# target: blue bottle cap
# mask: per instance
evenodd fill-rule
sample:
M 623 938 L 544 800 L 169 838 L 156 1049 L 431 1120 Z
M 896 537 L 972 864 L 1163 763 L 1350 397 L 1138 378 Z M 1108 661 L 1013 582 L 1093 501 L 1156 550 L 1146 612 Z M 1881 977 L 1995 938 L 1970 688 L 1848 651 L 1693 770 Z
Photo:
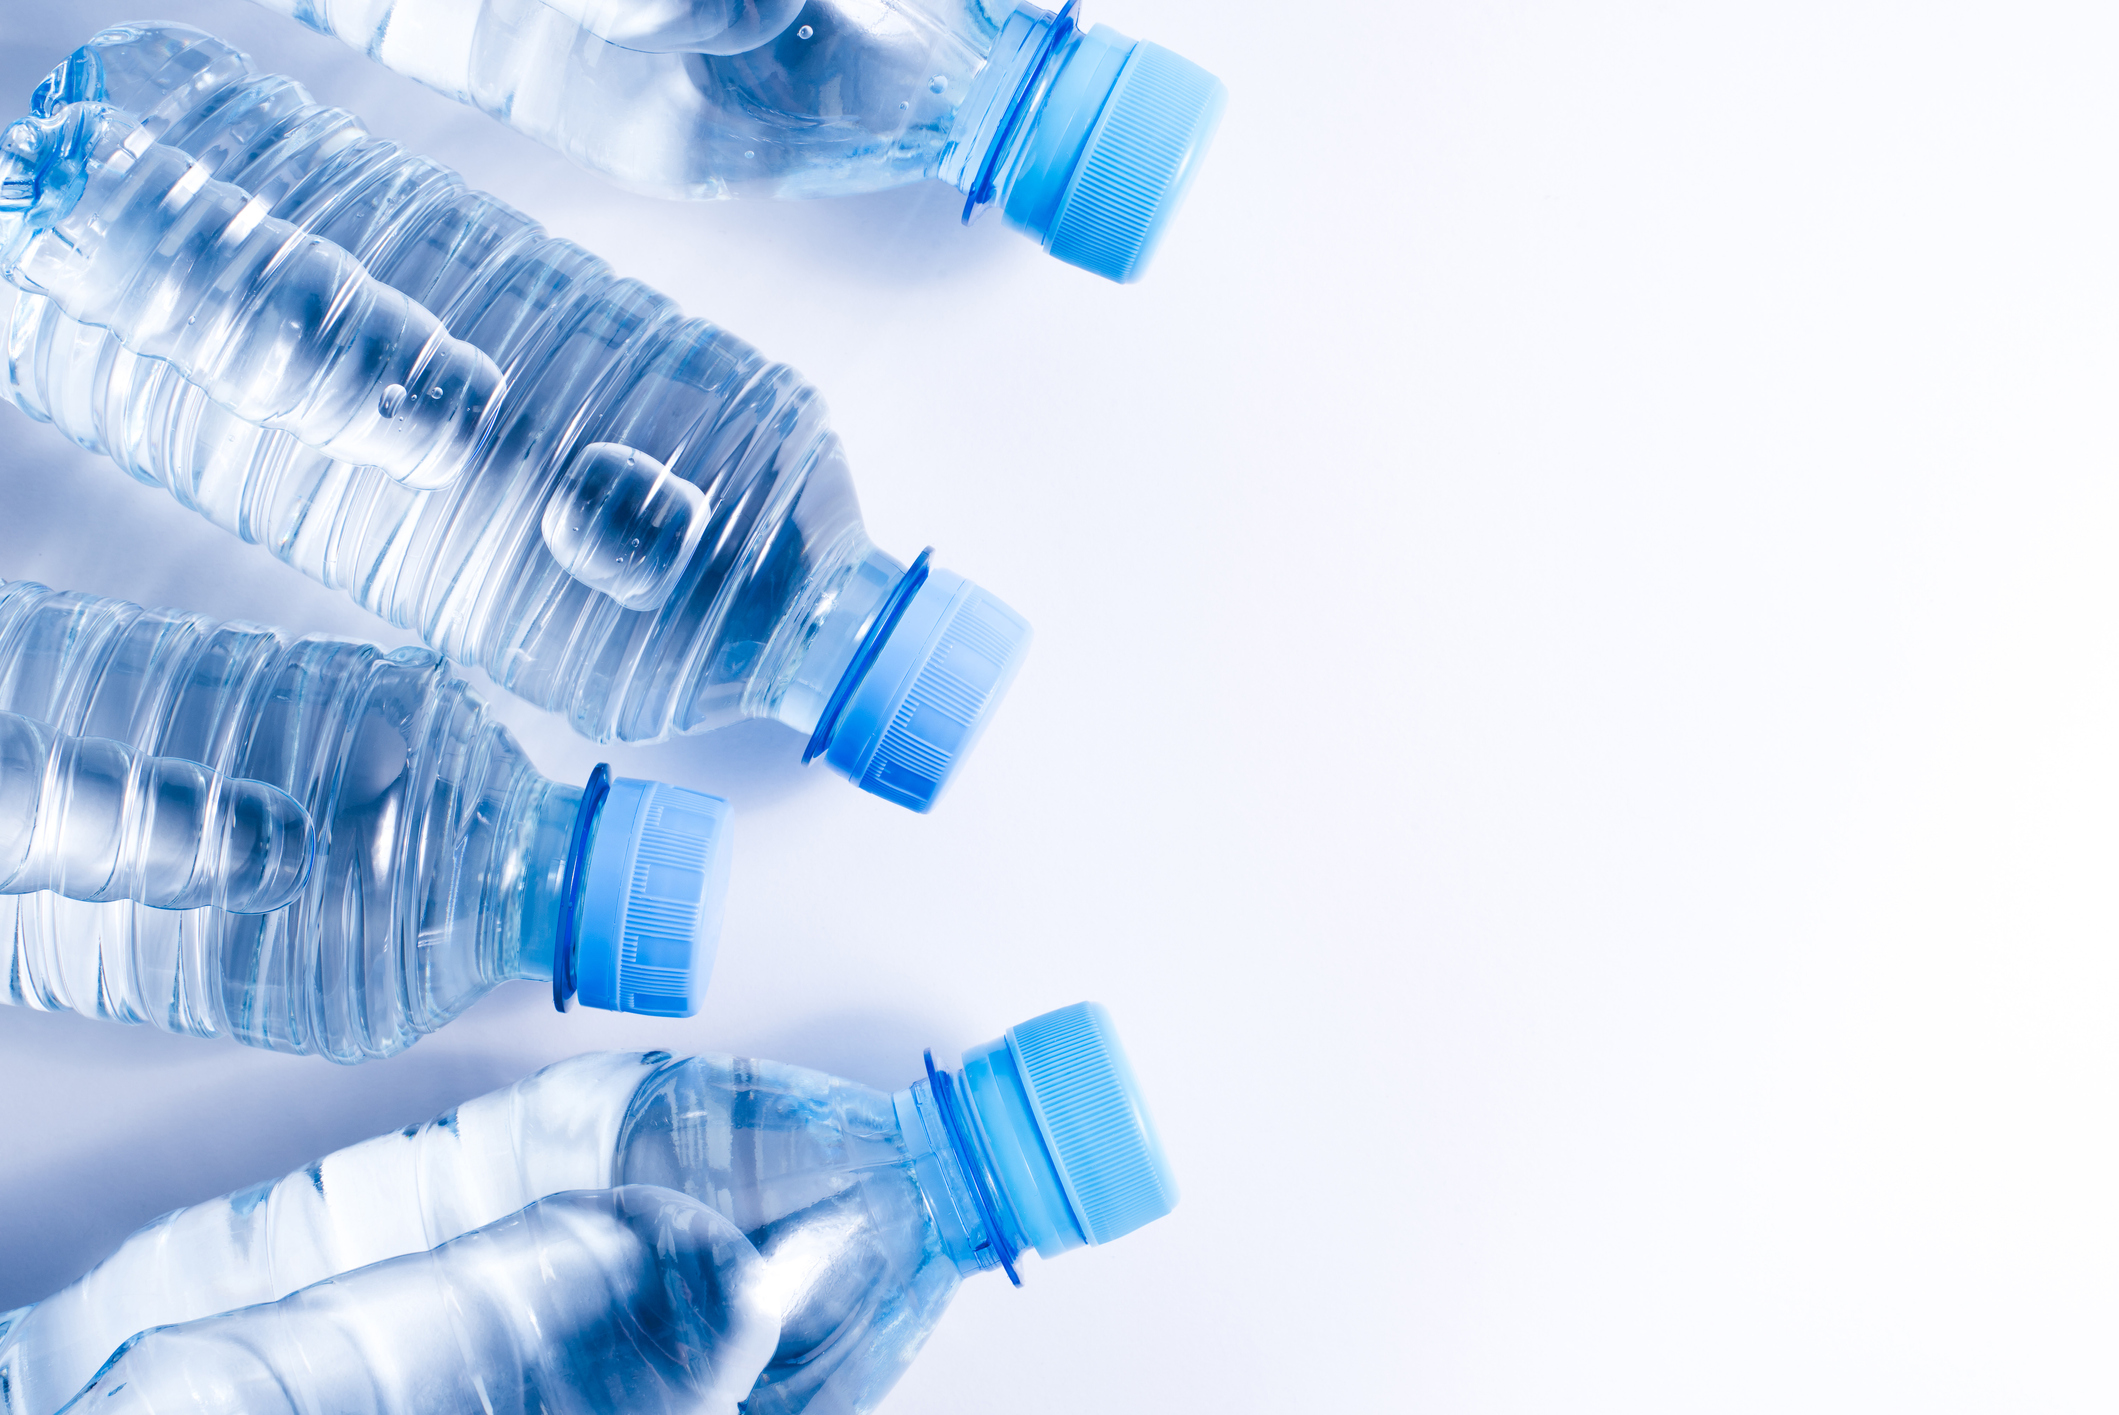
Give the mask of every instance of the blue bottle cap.
M 863 789 L 919 812 L 929 811 L 981 734 L 1020 665 L 1031 635 L 1029 624 L 1000 600 L 958 574 L 929 569 L 902 604 L 863 670 L 844 698 L 823 749 L 824 760 Z
M 1133 40 L 1101 24 L 1082 35 L 1046 91 L 1034 115 L 1004 203 L 1008 220 L 1038 239 L 1057 258 L 1124 284 L 1139 279 L 1199 167 L 1226 104 L 1227 90 L 1212 74 L 1162 46 Z
M 1173 1210 L 1178 1188 L 1137 1082 L 1108 1012 L 1100 1004 L 1085 1002 L 1044 1014 L 1009 1030 L 1003 1039 L 965 1053 L 965 1087 L 995 1173 L 1026 1243 L 1049 1257 L 1081 1244 L 1110 1242 Z
M 612 782 L 589 846 L 572 950 L 572 970 L 580 1001 L 587 1006 L 661 1017 L 691 1017 L 700 1005 L 715 955 L 732 854 L 730 836 L 732 807 L 721 798 L 656 782 L 620 779 Z

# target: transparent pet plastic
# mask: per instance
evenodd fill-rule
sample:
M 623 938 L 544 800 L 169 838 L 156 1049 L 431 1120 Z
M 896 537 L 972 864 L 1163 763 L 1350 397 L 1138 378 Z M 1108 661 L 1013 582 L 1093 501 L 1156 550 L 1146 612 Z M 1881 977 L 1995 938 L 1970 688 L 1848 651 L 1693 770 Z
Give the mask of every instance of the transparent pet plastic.
M 8 390 L 18 407 L 362 604 L 599 740 L 647 741 L 765 716 L 812 735 L 897 621 L 884 615 L 908 570 L 865 536 L 843 452 L 815 393 L 791 370 L 565 242 L 436 165 L 367 135 L 350 115 L 315 104 L 292 80 L 255 73 L 242 53 L 181 25 L 106 30 L 60 67 L 37 92 L 35 120 L 69 122 L 88 105 L 120 111 L 161 149 L 189 155 L 202 178 L 252 195 L 256 210 L 338 250 L 492 361 L 504 377 L 467 466 L 447 487 L 423 490 L 235 414 L 168 359 L 146 355 L 44 295 L 19 295 L 9 331 Z M 944 697 L 981 719 L 1008 676 L 996 665 L 978 684 Z M 962 721 L 928 745 L 944 764 L 975 731 Z M 865 765 L 826 758 L 859 781 Z
M 115 739 L 71 736 L 20 714 L 0 710 L 0 895 L 46 891 L 91 904 L 126 899 L 159 909 L 217 908 L 232 913 L 266 913 L 293 902 L 306 878 L 314 845 L 310 818 L 299 802 L 273 785 L 230 778 L 197 762 L 149 755 Z
M 967 1054 L 965 1073 L 934 1070 L 894 1095 L 799 1068 L 745 1058 L 602 1053 L 573 1058 L 422 1125 L 349 1147 L 282 1179 L 164 1216 L 78 1281 L 33 1306 L 0 1317 L 0 1415 L 53 1415 L 133 1333 L 272 1301 L 353 1269 L 427 1249 L 561 1191 L 642 1184 L 691 1196 L 731 1221 L 764 1259 L 759 1289 L 781 1323 L 778 1341 L 743 1404 L 748 1415 L 871 1411 L 914 1357 L 966 1275 L 1005 1269 L 1028 1247 L 1021 1195 L 1003 1173 L 1011 1143 L 1040 1144 L 1026 1130 L 1010 1141 L 994 1110 L 977 1119 L 972 1072 L 1014 1041 Z M 1080 1236 L 1044 1245 L 1056 1252 L 1083 1242 Z M 1064 1022 L 1084 1007 L 1046 1015 Z
M 266 213 L 250 192 L 210 178 L 189 155 L 154 141 L 135 121 L 100 104 L 78 103 L 11 125 L 0 137 L 0 269 L 16 287 L 43 296 L 76 320 L 103 329 L 134 353 L 165 360 L 233 415 L 289 435 L 337 459 L 371 465 L 412 486 L 435 487 L 455 478 L 474 451 L 503 378 L 484 352 L 451 337 L 427 309 L 371 277 L 347 251 Z
M 1000 27 L 977 0 L 830 0 L 741 4 L 614 3 L 610 0 L 363 0 L 259 0 L 267 7 L 335 37 L 423 84 L 476 107 L 631 189 L 662 196 L 698 199 L 735 195 L 810 196 L 873 190 L 939 175 L 962 109 L 986 68 Z
M 583 790 L 542 778 L 480 700 L 437 654 L 316 636 L 289 642 L 270 629 L 0 581 L 0 709 L 80 738 L 107 739 L 102 789 L 144 792 L 118 810 L 154 834 L 145 812 L 171 802 L 178 835 L 215 818 L 183 798 L 232 778 L 270 789 L 314 822 L 314 860 L 291 903 L 246 914 L 177 893 L 158 908 L 122 897 L 98 902 L 48 892 L 0 895 L 0 1000 L 350 1062 L 397 1052 L 509 978 L 549 980 Z M 255 811 L 239 799 L 222 804 L 224 850 L 263 852 L 236 877 L 270 889 L 292 869 L 291 838 L 259 836 Z M 198 764 L 205 777 L 114 774 L 122 750 L 139 763 L 171 758 Z M 14 818 L 0 815 L 0 861 Z
M 725 1219 L 695 1200 L 667 1189 L 636 1187 L 558 1194 L 442 1245 L 328 1279 L 274 1302 L 145 1331 L 125 1343 L 65 1409 L 80 1415 L 306 1415 L 327 1410 L 337 1415 L 610 1415 L 733 1415 L 776 1343 L 779 1325 L 756 1251 Z
M 689 200 L 748 195 L 806 197 L 869 191 L 927 179 L 946 180 L 966 196 L 965 220 L 991 205 L 1056 257 L 1120 282 L 1139 278 L 1210 142 L 1226 97 L 1215 77 L 1160 45 L 1138 42 L 1106 26 L 1082 29 L 1074 0 L 1055 11 L 1000 0 L 331 0 L 258 1 L 494 118 L 635 191 Z

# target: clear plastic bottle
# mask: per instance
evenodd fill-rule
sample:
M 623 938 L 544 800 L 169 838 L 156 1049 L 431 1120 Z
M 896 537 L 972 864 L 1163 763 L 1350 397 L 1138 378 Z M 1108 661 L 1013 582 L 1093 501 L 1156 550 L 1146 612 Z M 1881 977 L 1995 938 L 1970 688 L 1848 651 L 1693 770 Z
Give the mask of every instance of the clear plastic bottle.
M 769 716 L 809 736 L 808 751 L 867 789 L 920 811 L 931 806 L 1002 696 L 1027 644 L 1028 626 L 996 598 L 919 556 L 909 567 L 875 548 L 864 533 L 842 450 L 817 396 L 795 373 L 563 241 L 439 167 L 367 135 L 350 115 L 315 104 L 293 80 L 256 74 L 242 53 L 187 27 L 154 24 L 106 30 L 64 63 L 37 92 L 34 115 L 45 122 L 77 103 L 105 104 L 136 119 L 142 134 L 196 157 L 204 174 L 253 193 L 270 214 L 353 253 L 373 277 L 431 310 L 451 334 L 488 353 L 508 380 L 486 414 L 495 430 L 450 486 L 421 491 L 234 416 L 166 361 L 137 354 L 38 295 L 19 295 L 9 335 L 9 392 L 19 407 L 328 584 L 600 740 L 644 741 Z
M 560 1191 L 644 1183 L 689 1194 L 733 1221 L 766 1260 L 766 1289 L 782 1323 L 778 1346 L 744 1405 L 748 1415 L 872 1410 L 911 1361 L 965 1276 L 1014 1266 L 1032 1248 L 1044 1257 L 1119 1237 L 1171 1210 L 1177 1192 L 1141 1094 L 1107 1012 L 1087 1002 L 1042 1015 L 966 1053 L 956 1074 L 935 1068 L 894 1095 L 778 1063 L 712 1056 L 593 1054 L 561 1063 L 422 1126 L 354 1145 L 280 1180 L 164 1216 L 67 1289 L 0 1319 L 0 1415 L 52 1415 L 133 1332 L 274 1300 L 341 1272 L 428 1248 Z
M 732 1415 L 775 1349 L 780 1325 L 757 1252 L 727 1220 L 695 1199 L 666 1189 L 631 1187 L 556 1195 L 436 1248 L 359 1269 L 273 1302 L 144 1332 L 127 1342 L 65 1408 L 78 1415 L 151 1415 L 180 1409 L 192 1415 L 471 1415 Z
M 867 191 L 930 178 L 948 181 L 967 196 L 966 221 L 991 204 L 1056 257 L 1117 281 L 1138 279 L 1199 166 L 1226 99 L 1215 77 L 1159 44 L 1136 42 L 1108 26 L 1081 29 L 1072 0 L 1055 12 L 999 0 L 385 0 L 259 0 L 260 4 L 350 44 L 397 71 L 488 114 L 634 191 L 691 200 L 750 194 L 806 197 Z
M 0 895 L 0 1000 L 353 1062 L 397 1052 L 507 979 L 553 980 L 555 998 L 656 1015 L 689 1015 L 710 965 L 728 867 L 728 806 L 717 798 L 649 782 L 611 782 L 601 767 L 585 789 L 543 779 L 478 698 L 437 654 L 313 635 L 290 643 L 266 628 L 0 581 L 0 708 L 77 736 L 103 738 L 284 790 L 313 822 L 314 861 L 294 901 L 265 914 L 69 899 L 50 892 Z
M 13 285 L 48 298 L 76 319 L 107 330 L 129 350 L 166 360 L 237 418 L 284 431 L 333 458 L 375 466 L 416 487 L 446 485 L 475 451 L 504 379 L 485 353 L 450 336 L 423 306 L 370 277 L 350 252 L 265 213 L 250 192 L 209 178 L 192 156 L 152 140 L 135 121 L 98 104 L 77 103 L 9 126 L 0 158 L 0 270 Z
M 265 783 L 230 778 L 194 761 L 148 755 L 121 741 L 65 734 L 20 714 L 0 710 L 0 895 L 48 891 L 85 903 L 129 899 L 159 909 L 217 908 L 233 913 L 266 913 L 292 903 L 306 879 L 314 842 L 308 813 L 289 794 Z

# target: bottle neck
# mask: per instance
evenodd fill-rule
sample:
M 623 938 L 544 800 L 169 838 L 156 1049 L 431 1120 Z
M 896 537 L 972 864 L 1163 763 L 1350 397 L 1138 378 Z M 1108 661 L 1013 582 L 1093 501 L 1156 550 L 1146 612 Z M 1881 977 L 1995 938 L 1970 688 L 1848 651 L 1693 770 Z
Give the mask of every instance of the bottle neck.
M 600 765 L 586 788 L 553 782 L 531 772 L 509 809 L 510 821 L 502 836 L 506 843 L 495 872 L 497 886 L 505 899 L 496 951 L 499 978 L 552 982 L 556 967 L 565 968 L 573 921 L 573 903 L 581 889 L 582 866 L 602 798 L 608 791 L 608 770 Z M 567 969 L 554 985 L 555 1003 L 562 1003 L 573 991 Z
M 945 1248 L 963 1273 L 1000 1267 L 1020 1286 L 1015 1264 L 1020 1253 L 1032 1249 L 1046 1259 L 1083 1245 L 1087 1240 L 1075 1218 L 1063 1182 L 1052 1161 L 1005 1038 L 968 1050 L 962 1071 L 953 1074 L 935 1067 L 931 1052 L 926 1056 L 927 1077 L 893 1097 L 901 1129 L 915 1152 L 916 1169 Z
M 1023 3 L 1004 21 L 969 96 L 960 107 L 937 174 L 966 195 L 965 221 L 1005 194 L 1005 176 L 1034 123 L 1034 118 L 1079 31 L 1075 17 L 1078 0 L 1067 0 L 1056 13 Z
M 754 678 L 756 699 L 746 715 L 769 716 L 806 736 L 815 736 L 841 694 L 858 657 L 879 637 L 876 632 L 891 605 L 893 592 L 906 577 L 906 566 L 875 547 L 857 525 L 852 527 L 809 580 L 802 598 L 781 617 L 766 652 L 764 669 Z
M 1014 1264 L 1026 1245 L 1021 1225 L 1008 1201 L 972 1116 L 961 1080 L 936 1067 L 931 1052 L 926 1056 L 927 1076 L 892 1096 L 897 1120 L 942 1247 L 963 1275 L 1000 1268 L 1017 1287 L 1022 1282 Z

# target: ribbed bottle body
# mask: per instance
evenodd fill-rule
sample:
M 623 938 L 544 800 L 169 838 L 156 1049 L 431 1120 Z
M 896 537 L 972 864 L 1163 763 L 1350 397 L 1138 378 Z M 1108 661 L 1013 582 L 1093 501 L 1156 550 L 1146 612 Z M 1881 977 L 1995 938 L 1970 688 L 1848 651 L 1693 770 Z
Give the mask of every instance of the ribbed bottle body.
M 164 910 L 211 905 L 241 913 L 267 912 L 292 902 L 305 880 L 313 844 L 308 813 L 286 793 L 262 783 L 231 779 L 196 762 L 144 754 L 114 739 L 67 735 L 22 714 L 0 711 L 0 894 L 46 891 L 94 903 L 128 898 Z
M 474 1411 L 498 1415 L 734 1415 L 758 1368 L 771 1356 L 778 1326 L 756 1251 L 727 1221 L 696 1201 L 668 1190 L 639 1187 L 556 1195 L 431 1250 L 372 1265 L 273 1302 L 148 1331 L 128 1341 L 71 1406 L 84 1415 L 149 1415 L 181 1408 L 202 1415 L 427 1415 Z
M 582 1055 L 461 1107 L 433 1123 L 354 1145 L 272 1183 L 167 1215 L 132 1238 L 84 1278 L 21 1313 L 0 1334 L 0 1415 L 50 1415 L 134 1332 L 274 1300 L 341 1272 L 432 1247 L 561 1191 L 645 1184 L 689 1194 L 731 1221 L 759 1251 L 782 1320 L 778 1346 L 744 1407 L 749 1413 L 866 1412 L 880 1402 L 937 1322 L 961 1279 L 947 1248 L 930 1153 L 900 1130 L 893 1097 L 812 1071 L 738 1057 L 704 1056 L 678 1060 L 660 1052 Z
M 998 31 L 980 0 L 818 0 L 745 6 L 753 23 L 716 34 L 684 32 L 709 6 L 604 5 L 583 0 L 414 0 L 353 4 L 343 0 L 259 0 L 269 8 L 329 34 L 428 86 L 473 106 L 632 190 L 665 197 L 699 199 L 744 195 L 813 196 L 874 190 L 941 175 Z M 660 22 L 649 11 L 686 9 L 682 23 Z
M 54 1415 L 128 1338 L 142 1331 L 270 1302 L 340 1274 L 436 1245 L 502 1219 L 551 1193 L 611 1188 L 617 1141 L 632 1096 L 662 1054 L 581 1056 L 467 1103 L 432 1122 L 349 1146 L 283 1178 L 166 1214 L 134 1235 L 82 1278 L 0 1324 L 0 1415 Z
M 214 178 L 254 192 L 276 216 L 351 251 L 373 276 L 439 315 L 450 333 L 492 356 L 508 385 L 486 416 L 493 435 L 450 486 L 419 491 L 234 417 L 160 359 L 142 358 L 34 296 L 19 297 L 9 336 L 9 389 L 15 403 L 243 538 L 254 542 L 540 706 L 557 711 L 590 738 L 642 741 L 765 715 L 813 727 L 816 707 L 789 685 L 833 668 L 802 660 L 871 549 L 824 405 L 797 374 L 702 320 L 682 318 L 674 303 L 465 184 L 453 172 L 367 135 L 350 115 L 314 104 L 292 80 L 255 74 L 240 52 L 182 26 L 135 26 L 104 32 L 40 89 L 38 107 L 102 100 L 133 115 L 156 139 L 196 156 Z M 540 521 L 575 454 L 597 442 L 638 448 L 704 492 L 710 514 L 700 546 L 664 603 L 634 611 L 570 576 L 544 544 Z
M 80 736 L 107 738 L 281 788 L 309 811 L 315 860 L 295 902 L 268 913 L 238 914 L 217 908 L 157 909 L 125 900 L 97 904 L 46 893 L 0 896 L 0 971 L 7 1001 L 350 1062 L 393 1053 L 448 1021 L 500 980 L 545 970 L 577 790 L 541 779 L 486 708 L 436 655 L 315 636 L 289 643 L 270 630 L 15 583 L 0 583 L 0 707 Z
M 12 124 L 0 142 L 0 275 L 143 355 L 164 359 L 237 417 L 287 432 L 332 457 L 383 466 L 399 479 L 422 487 L 444 484 L 479 440 L 482 414 L 500 383 L 500 372 L 483 353 L 448 337 L 431 311 L 370 277 L 350 252 L 260 211 L 249 191 L 207 178 L 192 155 L 155 141 L 129 116 L 96 102 L 78 102 Z

